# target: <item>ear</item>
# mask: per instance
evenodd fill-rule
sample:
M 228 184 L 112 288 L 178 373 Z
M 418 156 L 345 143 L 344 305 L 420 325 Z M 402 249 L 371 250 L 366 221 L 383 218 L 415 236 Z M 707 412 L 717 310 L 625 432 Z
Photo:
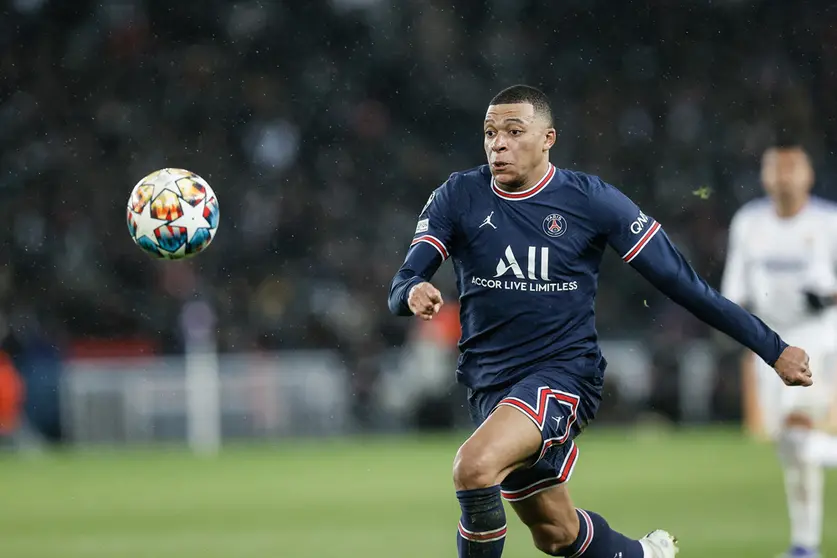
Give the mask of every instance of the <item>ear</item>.
M 553 128 L 548 128 L 545 133 L 544 140 L 543 151 L 548 151 L 555 145 L 557 138 L 557 131 Z

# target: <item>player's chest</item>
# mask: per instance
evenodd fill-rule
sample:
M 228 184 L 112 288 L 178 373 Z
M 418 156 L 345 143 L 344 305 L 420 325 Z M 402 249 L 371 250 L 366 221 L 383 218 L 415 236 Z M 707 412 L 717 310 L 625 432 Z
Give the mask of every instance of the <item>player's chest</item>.
M 590 226 L 574 208 L 543 204 L 494 200 L 474 207 L 460 224 L 461 255 L 478 267 L 519 267 L 524 273 L 541 276 L 551 268 L 557 272 L 576 267 L 590 248 L 593 237 Z
M 827 257 L 828 250 L 826 244 L 827 239 L 817 232 L 816 224 L 796 224 L 788 226 L 766 223 L 764 225 L 753 229 L 748 236 L 745 243 L 745 257 L 754 267 L 777 273 L 798 272 L 807 268 L 810 263 L 822 257 Z

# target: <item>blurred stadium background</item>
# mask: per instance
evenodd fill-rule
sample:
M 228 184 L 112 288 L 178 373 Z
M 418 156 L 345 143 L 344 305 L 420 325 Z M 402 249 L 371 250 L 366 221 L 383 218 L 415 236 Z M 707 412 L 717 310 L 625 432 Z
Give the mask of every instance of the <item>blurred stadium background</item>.
M 0 0 L 0 445 L 0 558 L 191 557 L 451 557 L 457 509 L 450 482 L 452 454 L 471 428 L 452 374 L 458 325 L 455 309 L 428 327 L 388 315 L 385 295 L 428 193 L 453 171 L 481 163 L 480 122 L 492 93 L 516 81 L 541 86 L 553 99 L 560 136 L 552 162 L 600 175 L 623 189 L 658 219 L 705 278 L 719 284 L 730 215 L 759 193 L 758 157 L 778 132 L 806 141 L 817 165 L 817 194 L 834 199 L 837 133 L 837 8 L 832 2 L 724 1 L 485 0 L 115 1 Z M 600 419 L 583 438 L 581 464 L 573 480 L 575 498 L 634 536 L 661 525 L 681 537 L 684 556 L 753 558 L 779 553 L 787 539 L 780 471 L 769 448 L 743 435 L 738 349 L 665 299 L 611 254 L 602 271 L 597 323 L 611 367 Z M 220 197 L 222 226 L 210 250 L 190 262 L 162 263 L 149 260 L 130 242 L 123 211 L 132 185 L 149 171 L 168 166 L 191 169 L 206 178 Z M 837 554 L 837 476 L 830 476 L 824 553 Z M 513 523 L 507 557 L 536 556 L 523 528 Z M 449 301 L 456 301 L 449 265 L 439 279 Z

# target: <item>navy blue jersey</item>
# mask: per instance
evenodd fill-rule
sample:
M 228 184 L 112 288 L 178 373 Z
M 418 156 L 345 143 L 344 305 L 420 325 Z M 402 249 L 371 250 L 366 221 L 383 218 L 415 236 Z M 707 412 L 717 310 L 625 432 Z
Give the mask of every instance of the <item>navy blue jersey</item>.
M 468 171 L 455 173 L 440 187 L 434 191 L 421 212 L 410 249 L 390 288 L 389 307 L 396 315 L 412 315 L 406 303 L 411 287 L 430 280 L 444 259 L 452 258 L 460 296 L 462 336 L 457 378 L 468 387 L 478 390 L 508 385 L 526 376 L 537 363 L 585 358 L 600 359 L 594 311 L 600 263 L 607 245 L 664 293 L 710 325 L 730 335 L 772 365 L 787 345 L 759 319 L 720 295 L 695 273 L 655 220 L 641 211 L 624 193 L 594 176 L 550 166 L 542 180 L 526 191 L 507 193 L 494 184 L 487 164 Z

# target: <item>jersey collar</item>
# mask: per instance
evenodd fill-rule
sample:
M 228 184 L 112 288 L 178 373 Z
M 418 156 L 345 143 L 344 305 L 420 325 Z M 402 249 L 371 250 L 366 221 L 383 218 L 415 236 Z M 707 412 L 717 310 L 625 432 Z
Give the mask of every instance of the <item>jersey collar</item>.
M 493 178 L 491 182 L 492 189 L 496 195 L 503 199 L 510 200 L 523 200 L 528 199 L 534 196 L 546 187 L 554 176 L 556 172 L 555 166 L 550 163 L 546 173 L 540 181 L 535 185 L 525 190 L 516 192 L 507 192 L 501 189 Z

